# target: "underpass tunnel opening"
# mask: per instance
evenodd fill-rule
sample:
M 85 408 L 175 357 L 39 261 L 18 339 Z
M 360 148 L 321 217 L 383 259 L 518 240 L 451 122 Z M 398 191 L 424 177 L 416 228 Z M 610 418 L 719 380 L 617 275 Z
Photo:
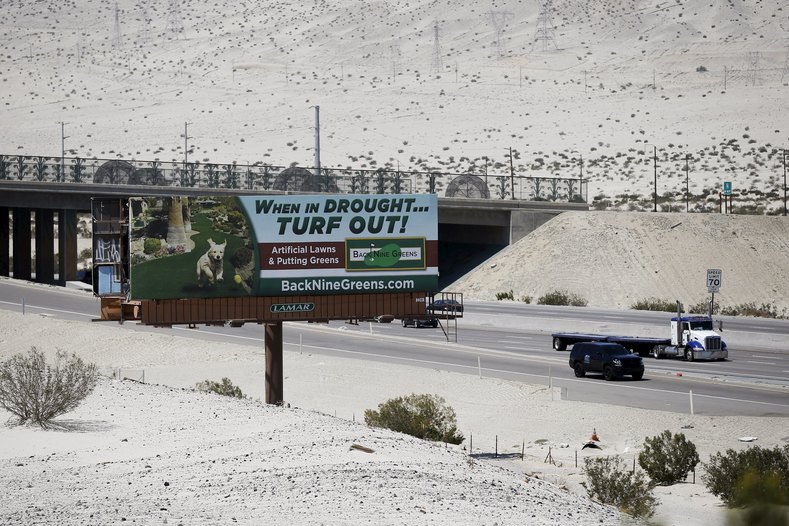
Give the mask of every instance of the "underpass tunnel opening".
M 443 290 L 504 248 L 509 244 L 510 234 L 508 227 L 500 226 L 439 223 L 439 272 L 438 287 Z

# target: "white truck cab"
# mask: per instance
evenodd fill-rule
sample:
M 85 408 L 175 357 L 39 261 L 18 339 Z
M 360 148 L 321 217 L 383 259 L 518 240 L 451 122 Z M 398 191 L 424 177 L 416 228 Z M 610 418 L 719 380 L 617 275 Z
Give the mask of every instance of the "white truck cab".
M 711 360 L 722 360 L 728 358 L 727 346 L 718 333 L 714 331 L 712 319 L 708 316 L 689 316 L 671 317 L 671 347 L 664 350 L 664 354 L 683 354 L 688 361 L 692 361 L 696 359 Z

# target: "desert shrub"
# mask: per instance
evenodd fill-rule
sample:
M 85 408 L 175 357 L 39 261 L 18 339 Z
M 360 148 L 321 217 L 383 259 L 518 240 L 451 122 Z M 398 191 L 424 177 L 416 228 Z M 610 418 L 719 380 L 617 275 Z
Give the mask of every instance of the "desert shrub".
M 709 310 L 709 300 L 703 300 L 688 307 L 688 312 L 694 314 L 707 314 Z M 718 314 L 722 311 L 719 303 L 715 303 L 713 307 L 713 314 Z
M 652 297 L 647 299 L 639 300 L 631 304 L 630 308 L 634 310 L 654 311 L 671 312 L 675 312 L 677 308 L 676 301 L 660 299 Z
M 652 485 L 642 472 L 630 472 L 625 466 L 623 461 L 618 457 L 586 457 L 585 462 L 585 469 L 587 480 L 584 485 L 591 497 L 603 503 L 615 506 L 622 511 L 636 517 L 651 517 L 654 513 L 657 502 L 652 492 Z
M 709 491 L 719 497 L 728 507 L 740 507 L 758 504 L 789 505 L 789 445 L 769 449 L 756 446 L 740 451 L 729 449 L 723 454 L 719 452 L 711 456 L 709 462 L 705 464 L 706 472 L 703 479 Z
M 701 65 L 696 68 L 696 72 L 706 72 L 709 70 L 703 65 Z
M 44 428 L 48 428 L 52 419 L 75 409 L 94 390 L 97 380 L 97 369 L 95 364 L 88 364 L 74 354 L 68 355 L 58 349 L 54 365 L 47 364 L 44 354 L 34 346 L 27 354 L 17 354 L 0 364 L 0 406 L 16 417 L 19 424 L 34 423 Z
M 638 458 L 639 464 L 654 483 L 661 485 L 670 485 L 683 480 L 687 477 L 688 473 L 694 470 L 700 459 L 695 446 L 692 442 L 688 441 L 683 433 L 672 434 L 668 429 L 658 435 L 645 440 L 644 447 Z
M 723 307 L 720 313 L 724 315 L 737 316 L 760 317 L 767 318 L 786 318 L 786 308 L 779 312 L 774 304 L 769 304 L 763 303 L 758 306 L 753 302 L 744 303 L 729 307 Z
M 199 391 L 216 393 L 216 394 L 238 398 L 245 398 L 240 388 L 233 385 L 231 381 L 225 376 L 220 382 L 216 382 L 209 380 L 205 380 L 196 384 L 195 389 Z
M 533 300 L 532 296 L 526 295 L 521 298 L 521 301 L 527 304 L 531 304 L 532 300 Z
M 575 306 L 587 306 L 587 300 L 578 295 L 569 293 L 561 290 L 547 293 L 539 297 L 536 304 L 543 305 L 552 305 Z
M 463 442 L 464 436 L 457 430 L 455 410 L 440 396 L 427 394 L 412 394 L 407 396 L 394 398 L 380 404 L 377 411 L 373 410 L 365 410 L 364 415 L 365 423 L 370 426 L 385 428 L 411 435 L 421 439 L 459 444 Z
M 159 239 L 151 238 L 146 238 L 144 241 L 143 252 L 146 254 L 155 254 L 161 247 L 161 243 Z
M 508 291 L 510 292 L 500 292 L 496 293 L 496 299 L 500 301 L 503 300 L 514 300 L 514 295 L 512 290 Z

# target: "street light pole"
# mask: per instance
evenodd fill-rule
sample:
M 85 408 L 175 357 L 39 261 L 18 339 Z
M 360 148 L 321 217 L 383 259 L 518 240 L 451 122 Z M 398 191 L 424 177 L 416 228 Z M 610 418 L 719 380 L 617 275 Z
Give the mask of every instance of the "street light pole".
M 515 199 L 514 188 L 514 171 L 513 164 L 512 149 L 510 146 L 509 151 L 510 165 L 511 187 L 511 195 L 513 200 Z
M 65 176 L 65 139 L 67 138 L 64 133 L 65 122 L 61 121 L 61 165 L 60 176 L 62 181 L 65 181 L 66 177 Z
M 784 217 L 786 217 L 786 151 L 785 147 L 783 151 L 784 153 L 783 157 L 784 165 Z
M 654 212 L 657 212 L 657 200 L 658 196 L 657 187 L 657 163 L 656 146 L 653 146 L 654 152 L 653 156 L 654 172 Z

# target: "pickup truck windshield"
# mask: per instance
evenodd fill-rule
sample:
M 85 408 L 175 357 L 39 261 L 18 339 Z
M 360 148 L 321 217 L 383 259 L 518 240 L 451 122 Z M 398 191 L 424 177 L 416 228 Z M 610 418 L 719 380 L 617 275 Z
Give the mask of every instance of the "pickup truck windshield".
M 691 321 L 690 326 L 691 330 L 708 331 L 713 331 L 712 320 L 705 320 L 703 321 Z

